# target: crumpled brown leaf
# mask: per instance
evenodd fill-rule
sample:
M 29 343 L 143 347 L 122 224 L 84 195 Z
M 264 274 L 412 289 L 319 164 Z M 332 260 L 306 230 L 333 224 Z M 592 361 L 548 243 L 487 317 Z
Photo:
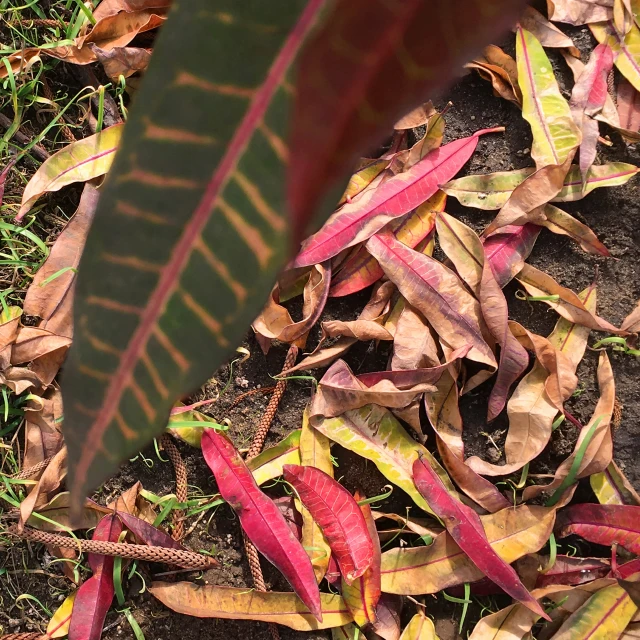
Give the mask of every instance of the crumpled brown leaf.
M 89 43 L 89 47 L 102 65 L 107 76 L 117 81 L 120 76 L 127 78 L 139 72 L 147 70 L 151 57 L 151 50 L 139 47 L 115 47 L 109 50 L 102 49 L 96 43 Z
M 637 305 L 633 311 L 626 317 L 621 326 L 621 330 L 622 329 L 629 332 L 634 333 L 640 332 L 640 300 Z
M 547 0 L 548 18 L 553 21 L 566 23 L 577 26 L 594 22 L 609 21 L 613 16 L 613 0 Z
M 47 458 L 54 456 L 62 447 L 63 439 L 60 427 L 62 419 L 62 398 L 59 389 L 54 389 L 43 398 L 30 399 L 25 407 L 25 435 L 24 454 L 22 464 L 23 469 L 30 468 L 42 462 Z
M 579 60 L 581 56 L 580 51 L 576 48 L 572 40 L 548 20 L 538 11 L 531 6 L 527 6 L 524 11 L 520 19 L 520 24 L 537 38 L 544 47 L 566 49 L 573 56 Z

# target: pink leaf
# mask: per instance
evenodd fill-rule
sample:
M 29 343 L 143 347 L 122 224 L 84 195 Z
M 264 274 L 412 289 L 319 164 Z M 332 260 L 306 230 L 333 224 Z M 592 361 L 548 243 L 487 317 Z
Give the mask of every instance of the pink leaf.
M 495 277 L 499 285 L 504 288 L 519 271 L 530 253 L 540 232 L 540 227 L 533 224 L 527 224 L 523 226 L 507 227 L 501 228 L 499 233 L 493 235 L 486 240 L 484 244 L 485 256 L 491 265 Z
M 292 484 L 297 491 L 301 500 L 321 529 L 336 559 L 342 575 L 348 584 L 363 575 L 373 562 L 374 554 L 373 543 L 364 517 L 356 501 L 348 491 L 326 473 L 312 466 L 284 465 L 284 478 Z
M 447 491 L 442 482 L 425 459 L 419 458 L 413 464 L 414 481 L 417 488 L 427 501 L 436 515 L 443 520 L 448 532 L 476 566 L 507 593 L 541 616 L 549 619 L 537 601 L 527 590 L 512 567 L 502 560 L 489 544 L 479 516 L 470 508 L 458 501 Z
M 264 556 L 282 572 L 298 595 L 318 620 L 322 620 L 320 596 L 311 562 L 305 550 L 295 536 L 278 507 L 258 487 L 251 473 L 229 440 L 214 429 L 205 429 L 202 438 L 202 449 L 205 460 L 215 476 L 220 493 L 235 511 L 247 536 Z

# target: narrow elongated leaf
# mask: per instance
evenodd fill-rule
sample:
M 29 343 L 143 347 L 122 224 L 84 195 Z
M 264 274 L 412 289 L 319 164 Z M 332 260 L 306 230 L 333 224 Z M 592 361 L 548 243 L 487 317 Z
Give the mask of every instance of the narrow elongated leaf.
M 571 556 L 557 556 L 554 565 L 549 569 L 539 575 L 536 582 L 536 587 L 543 587 L 555 584 L 572 585 L 576 585 L 591 581 L 597 578 L 605 577 L 609 572 L 611 568 L 609 561 L 598 558 L 578 558 Z
M 362 575 L 373 563 L 373 544 L 363 515 L 351 494 L 330 476 L 321 470 L 311 466 L 284 465 L 284 478 L 293 485 L 303 503 L 320 527 L 335 557 L 343 577 L 349 584 Z
M 588 541 L 607 546 L 616 543 L 635 554 L 640 553 L 640 507 L 625 505 L 612 505 L 580 504 L 571 506 L 561 512 L 558 527 L 560 536 L 565 536 L 573 533 L 579 535 Z
M 414 479 L 416 486 L 428 502 L 436 514 L 444 523 L 449 534 L 482 572 L 507 593 L 521 602 L 535 613 L 546 618 L 544 611 L 523 585 L 514 569 L 501 559 L 489 543 L 480 518 L 471 508 L 464 505 L 449 494 L 437 475 L 425 460 L 419 459 L 413 465 Z
M 589 478 L 591 487 L 600 504 L 606 504 L 629 505 L 640 506 L 640 497 L 617 464 L 613 460 L 603 472 L 592 474 Z
M 125 527 L 135 535 L 135 537 L 143 543 L 152 546 L 159 546 L 167 548 L 180 549 L 185 549 L 180 543 L 174 540 L 166 533 L 142 519 L 123 511 L 117 511 L 116 514 L 123 523 Z
M 403 631 L 400 640 L 440 640 L 436 634 L 434 625 L 432 620 L 425 615 L 421 610 L 420 612 L 413 616 L 413 617 Z
M 317 618 L 321 621 L 321 608 L 318 589 L 311 563 L 301 544 L 295 537 L 279 509 L 265 494 L 261 492 L 247 467 L 228 439 L 213 429 L 207 429 L 202 436 L 202 449 L 205 460 L 213 472 L 221 495 L 234 509 L 247 536 L 261 553 L 280 570 L 306 605 Z
M 381 174 L 384 169 L 389 165 L 389 159 L 385 158 L 369 161 L 351 176 L 344 193 L 342 197 L 338 202 L 338 206 L 350 201 L 353 198 L 359 194 L 370 185 L 377 176 Z
M 70 640 L 100 640 L 106 615 L 111 605 L 115 591 L 113 581 L 113 573 L 114 557 L 89 554 L 88 561 L 93 574 L 90 578 L 81 585 L 76 594 L 68 634 Z M 122 522 L 114 515 L 104 517 L 94 531 L 92 539 L 102 541 L 117 542 L 123 529 Z
M 208 585 L 201 586 L 189 582 L 167 583 L 155 581 L 149 589 L 150 593 L 166 606 L 174 611 L 194 617 L 251 620 L 280 624 L 299 631 L 308 631 L 335 627 L 347 624 L 353 620 L 342 598 L 337 595 L 324 593 L 320 594 L 320 607 L 322 622 L 312 615 L 301 599 L 292 593 L 266 592 L 231 587 Z
M 621 326 L 625 331 L 636 333 L 640 332 L 640 300 L 633 311 L 626 317 Z
M 50 621 L 47 627 L 46 638 L 49 639 L 61 638 L 67 636 L 71 619 L 72 611 L 77 591 L 75 591 L 65 598 L 65 599 L 55 612 Z
M 562 165 L 581 142 L 580 132 L 573 120 L 569 106 L 561 93 L 554 75 L 552 66 L 540 42 L 527 30 L 521 27 L 516 31 L 516 58 L 518 66 L 518 79 L 523 95 L 523 116 L 531 125 L 533 136 L 532 155 L 538 169 L 548 165 Z
M 520 23 L 524 28 L 535 36 L 543 47 L 567 49 L 573 57 L 580 58 L 580 52 L 575 46 L 571 38 L 567 36 L 559 29 L 550 22 L 538 11 L 529 5 L 525 9 L 520 19 Z
M 350 584 L 343 579 L 341 589 L 342 596 L 353 617 L 355 623 L 361 627 L 369 623 L 374 623 L 377 617 L 376 608 L 381 595 L 380 576 L 380 558 L 381 554 L 379 538 L 371 508 L 368 504 L 361 504 L 360 508 L 366 523 L 368 532 L 373 544 L 373 557 L 372 564 L 362 576 L 356 579 Z M 355 496 L 356 502 L 362 498 L 357 492 Z
M 259 486 L 273 479 L 282 475 L 282 469 L 285 464 L 300 464 L 301 457 L 300 450 L 301 430 L 294 430 L 287 437 L 272 447 L 266 449 L 257 456 L 247 462 L 247 466 L 252 473 L 254 479 Z
M 482 579 L 483 574 L 464 553 L 447 531 L 435 538 L 433 544 L 427 547 L 399 548 L 382 553 L 382 592 L 412 595 L 435 593 L 448 587 Z M 542 507 L 521 505 L 503 510 L 497 513 L 480 517 L 483 529 L 492 548 L 505 562 L 510 563 L 529 553 L 535 552 L 545 544 L 552 532 L 556 511 Z
M 444 85 L 473 55 L 472 51 L 486 45 L 497 34 L 510 28 L 523 4 L 506 0 L 468 0 L 455 7 L 448 2 L 433 3 L 422 0 L 399 0 L 371 3 L 367 0 L 342 0 L 334 5 L 322 27 L 315 33 L 300 62 L 299 77 L 305 80 L 300 85 L 292 133 L 293 149 L 289 179 L 291 207 L 295 215 L 314 208 L 322 195 L 326 185 L 352 166 L 353 154 L 370 143 L 372 135 L 382 139 L 392 124 Z M 424 24 L 429 24 L 433 36 L 424 39 Z M 327 119 L 329 112 L 335 126 L 318 126 Z M 334 46 L 339 41 L 352 44 L 347 48 Z M 447 33 L 456 33 L 457 44 L 453 42 Z
M 575 26 L 612 19 L 612 2 L 595 2 L 591 0 L 547 0 L 548 11 L 550 20 L 567 23 Z
M 381 278 L 384 274 L 374 257 L 373 258 L 363 245 L 348 259 L 332 282 L 332 287 L 329 295 L 335 297 L 343 296 L 361 290 Z M 390 228 L 398 240 L 411 248 L 415 248 L 434 228 L 436 212 L 443 211 L 446 201 L 446 195 L 439 189 L 435 194 L 417 208 L 415 212 L 409 214 L 400 221 L 391 223 Z
M 438 261 L 423 254 L 416 252 L 401 244 L 390 233 L 381 233 L 369 240 L 366 247 L 376 258 L 391 281 L 394 282 L 407 301 L 421 312 L 439 334 L 452 348 L 456 349 L 470 344 L 472 348 L 466 357 L 495 369 L 497 364 L 490 348 L 485 341 L 480 324 L 481 314 L 478 302 L 468 293 L 456 275 Z
M 540 227 L 532 224 L 508 228 L 504 228 L 498 233 L 487 239 L 484 244 L 485 256 L 490 264 L 496 280 L 501 287 L 506 286 L 521 269 L 531 252 L 540 232 Z
M 618 639 L 637 611 L 637 607 L 625 589 L 618 585 L 611 585 L 600 590 L 594 594 L 576 611 L 566 620 L 554 636 L 554 640 L 585 640 L 595 638 Z
M 377 405 L 369 405 L 358 410 L 349 411 L 337 418 L 312 421 L 313 426 L 336 443 L 373 462 L 381 473 L 391 482 L 405 491 L 419 507 L 431 513 L 428 504 L 416 489 L 412 479 L 412 464 L 421 454 L 431 461 L 450 491 L 455 492 L 446 474 L 425 447 L 415 441 L 404 429 L 389 411 Z
M 288 462 L 284 464 L 311 466 L 319 469 L 333 478 L 333 466 L 330 449 L 330 440 L 310 425 L 308 407 L 303 412 L 299 454 L 300 461 L 296 462 Z M 303 525 L 302 543 L 311 560 L 318 584 L 326 573 L 331 556 L 331 548 L 324 536 L 322 530 L 309 511 L 298 500 L 296 506 L 302 515 Z
M 75 182 L 84 182 L 103 175 L 108 171 L 112 163 L 122 135 L 123 125 L 115 125 L 98 133 L 68 145 L 45 161 L 31 179 L 24 190 L 20 210 L 15 220 L 22 219 L 41 195 L 48 192 L 55 192 L 66 186 Z
M 515 188 L 534 172 L 533 167 L 509 171 L 478 175 L 467 176 L 453 180 L 442 186 L 442 190 L 448 195 L 455 197 L 464 206 L 485 210 L 497 210 L 504 206 Z M 638 173 L 638 167 L 627 163 L 609 163 L 592 167 L 583 189 L 579 166 L 573 164 L 565 177 L 561 190 L 552 198 L 551 202 L 563 202 L 579 200 L 595 189 L 602 187 L 617 186 L 625 183 Z
M 620 34 L 612 21 L 588 25 L 599 44 L 607 44 L 612 50 L 615 56 L 615 65 L 622 74 L 633 86 L 636 90 L 640 91 L 640 28 L 635 24 L 631 25 L 629 32 L 625 35 Z
M 341 208 L 328 219 L 322 229 L 305 241 L 300 252 L 294 262 L 294 266 L 300 267 L 324 261 L 336 255 L 344 249 L 366 240 L 395 218 L 408 213 L 434 195 L 443 181 L 453 178 L 475 151 L 480 135 L 496 131 L 492 129 L 479 131 L 467 138 L 462 138 L 433 151 L 407 171 L 396 175 L 385 182 L 368 196 Z
M 611 255 L 609 251 L 602 243 L 591 229 L 566 212 L 552 205 L 547 205 L 543 208 L 542 213 L 545 219 L 540 222 L 540 224 L 555 233 L 568 236 L 580 244 L 583 250 L 589 253 L 608 257 Z

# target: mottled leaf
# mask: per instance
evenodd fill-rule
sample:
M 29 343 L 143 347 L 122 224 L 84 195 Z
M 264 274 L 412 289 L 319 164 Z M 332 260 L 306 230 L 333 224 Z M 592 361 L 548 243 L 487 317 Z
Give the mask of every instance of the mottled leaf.
M 504 206 L 515 188 L 534 172 L 534 168 L 527 168 L 480 175 L 465 176 L 449 182 L 441 187 L 445 193 L 458 199 L 460 203 L 466 206 L 484 210 L 497 210 Z M 583 192 L 579 166 L 573 164 L 565 177 L 562 188 L 552 200 L 554 202 L 563 202 L 579 200 L 596 188 L 621 185 L 631 179 L 639 171 L 636 166 L 625 163 L 608 163 L 591 167 Z
M 111 166 L 122 135 L 123 125 L 115 125 L 93 135 L 68 145 L 50 157 L 43 163 L 24 189 L 20 208 L 16 220 L 22 219 L 42 194 L 49 192 L 54 192 L 74 182 L 87 181 L 105 174 Z
M 206 429 L 202 436 L 202 449 L 205 460 L 215 476 L 220 493 L 235 511 L 247 536 L 261 553 L 282 572 L 302 600 L 319 620 L 321 619 L 321 607 L 318 588 L 311 563 L 303 547 L 293 534 L 290 528 L 277 506 L 258 487 L 249 470 L 229 440 L 214 429 Z
M 335 627 L 347 624 L 352 621 L 352 617 L 342 598 L 337 595 L 324 593 L 320 594 L 319 609 L 322 621 L 318 621 L 301 600 L 294 593 L 261 592 L 251 589 L 209 585 L 199 585 L 189 582 L 165 583 L 155 581 L 149 589 L 150 593 L 167 607 L 178 613 L 200 618 L 217 618 L 261 621 L 280 624 L 299 631 L 308 631 Z
M 335 557 L 343 577 L 349 583 L 363 575 L 373 562 L 373 545 L 365 519 L 356 502 L 350 493 L 325 472 L 311 466 L 284 465 L 284 478 L 293 485 L 303 503 L 320 527 Z
M 518 79 L 523 95 L 523 117 L 532 125 L 533 141 L 531 155 L 539 169 L 547 165 L 562 165 L 580 144 L 580 132 L 573 120 L 568 103 L 562 95 L 554 75 L 552 66 L 540 42 L 527 30 L 520 27 L 516 33 L 516 58 L 518 66 Z
M 382 553 L 382 592 L 412 595 L 435 593 L 449 587 L 481 579 L 483 574 L 464 553 L 447 531 L 435 538 L 433 544 L 427 547 L 399 548 Z M 535 552 L 545 544 L 553 529 L 556 511 L 542 507 L 521 505 L 503 510 L 497 513 L 480 517 L 483 529 L 492 548 L 505 562 L 510 563 L 529 553 Z
M 374 463 L 378 469 L 388 480 L 402 489 L 411 497 L 418 506 L 428 512 L 432 513 L 426 501 L 416 489 L 412 479 L 412 464 L 421 455 L 430 460 L 438 471 L 449 490 L 456 494 L 445 472 L 438 464 L 425 447 L 415 441 L 404 429 L 389 411 L 377 405 L 370 405 L 358 410 L 348 412 L 337 418 L 312 421 L 313 426 L 333 441 Z
M 488 577 L 510 595 L 539 615 L 546 617 L 538 602 L 530 594 L 520 580 L 514 569 L 501 559 L 489 542 L 481 521 L 477 513 L 451 496 L 427 461 L 419 459 L 413 463 L 414 483 L 436 514 L 444 523 L 450 535 L 482 573 Z

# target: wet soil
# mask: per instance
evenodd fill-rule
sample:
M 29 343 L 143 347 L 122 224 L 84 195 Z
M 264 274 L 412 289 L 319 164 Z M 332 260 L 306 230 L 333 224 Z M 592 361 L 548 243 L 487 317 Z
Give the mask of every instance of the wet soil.
M 611 322 L 618 325 L 640 299 L 640 181 L 636 179 L 622 187 L 597 190 L 581 201 L 564 205 L 565 209 L 590 226 L 614 255 L 609 259 L 587 255 L 572 240 L 543 230 L 528 262 L 553 276 L 559 283 L 578 292 L 598 279 L 598 313 Z M 475 154 L 460 175 L 475 174 L 530 166 L 531 131 L 515 106 L 493 95 L 490 85 L 474 74 L 463 77 L 436 105 L 441 107 L 450 99 L 455 106 L 448 113 L 445 143 L 486 127 L 505 125 L 505 133 L 482 136 Z M 221 367 L 208 387 L 194 399 L 200 399 L 231 383 L 218 402 L 204 410 L 219 421 L 229 419 L 229 433 L 238 447 L 247 447 L 267 404 L 269 395 L 253 394 L 232 408 L 233 401 L 246 390 L 271 386 L 282 365 L 287 348 L 275 346 L 265 358 L 251 334 L 243 345 L 252 353 L 245 363 Z M 127 603 L 148 640 L 170 640 L 182 638 L 206 640 L 271 639 L 268 627 L 262 623 L 192 618 L 170 612 L 141 588 L 140 580 L 134 579 L 128 584 Z M 47 564 L 42 548 L 17 545 L 10 549 L 7 568 L 17 573 L 1 578 L 0 622 L 6 629 L 10 619 L 21 623 L 11 630 L 24 630 L 39 622 L 38 607 L 27 601 L 24 613 L 12 606 L 16 593 L 30 593 L 52 608 L 68 589 L 68 582 L 58 578 L 21 572 L 23 562 L 38 572 Z M 184 543 L 190 548 L 213 551 L 221 566 L 199 578 L 204 583 L 249 587 L 252 583 L 243 550 L 239 525 L 230 508 L 223 504 L 208 520 L 204 519 Z M 636 463 L 640 438 L 640 415 L 637 402 L 640 360 L 614 351 L 610 354 L 615 374 L 617 396 L 623 407 L 621 424 L 615 433 L 615 458 L 636 488 L 640 490 L 640 468 Z M 491 381 L 461 399 L 467 453 L 495 461 L 494 446 L 482 432 L 490 434 L 499 446 L 503 444 L 508 424 L 504 415 L 488 426 L 485 419 Z M 152 447 L 145 451 L 146 464 L 141 457 L 129 463 L 95 497 L 103 504 L 139 479 L 146 489 L 162 495 L 174 491 L 172 466 L 158 459 Z M 368 496 L 381 494 L 386 482 L 371 463 L 335 446 L 333 450 L 338 462 L 337 474 L 349 489 L 362 488 Z M 300 425 L 302 411 L 310 395 L 310 382 L 297 380 L 290 382 L 265 445 L 274 443 Z M 580 389 L 568 403 L 568 409 L 583 423 L 587 422 L 598 398 L 596 375 L 597 353 L 588 350 L 578 370 Z M 538 334 L 548 335 L 558 317 L 542 303 L 528 303 L 515 298 L 516 282 L 505 287 L 511 317 Z M 556 431 L 543 455 L 532 464 L 531 473 L 551 473 L 572 450 L 578 433 L 574 427 L 564 425 Z M 462 605 L 445 601 L 442 596 L 421 598 L 434 618 L 442 640 L 456 639 Z M 356 373 L 385 368 L 388 345 L 357 344 L 345 358 Z M 215 484 L 198 450 L 178 444 L 188 467 L 190 484 L 206 495 L 216 492 Z M 598 162 L 623 161 L 640 165 L 640 148 L 626 145 L 617 134 L 611 133 L 612 147 L 600 146 Z M 331 299 L 323 318 L 354 319 L 366 302 L 368 290 L 345 299 Z M 135 637 L 124 615 L 115 606 L 107 617 L 105 640 L 128 640 Z M 451 198 L 446 210 L 480 231 L 490 220 L 493 213 L 464 208 Z M 280 627 L 282 640 L 311 640 L 331 638 L 329 631 L 301 633 Z M 411 502 L 397 491 L 378 507 L 402 514 Z M 263 562 L 266 582 L 274 590 L 290 590 L 276 569 Z M 594 46 L 587 29 L 567 30 L 584 52 Z M 551 54 L 554 67 L 565 87 L 570 87 L 569 74 L 562 57 Z M 464 638 L 480 616 L 481 607 L 475 602 L 470 608 L 463 631 Z M 495 611 L 508 600 L 480 600 Z M 406 600 L 402 617 L 409 617 L 415 612 L 415 605 Z M 307 347 L 314 347 L 319 336 L 317 327 L 312 333 Z M 592 499 L 587 484 L 579 489 L 581 498 Z M 582 544 L 580 552 L 594 553 L 598 551 Z M 151 575 L 167 570 L 154 565 Z M 179 574 L 178 578 L 193 579 L 195 574 Z M 599 337 L 593 333 L 590 345 Z

